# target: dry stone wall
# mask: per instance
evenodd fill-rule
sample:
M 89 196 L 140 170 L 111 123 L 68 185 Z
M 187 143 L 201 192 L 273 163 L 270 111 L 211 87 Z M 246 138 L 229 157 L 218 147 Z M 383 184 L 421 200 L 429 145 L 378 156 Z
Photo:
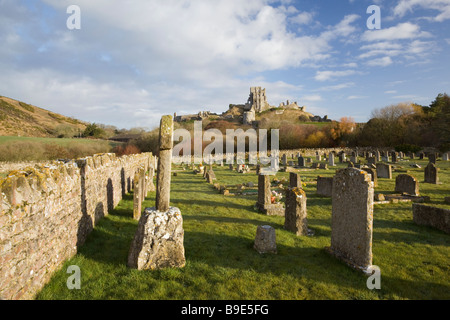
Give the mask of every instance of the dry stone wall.
M 0 214 L 0 299 L 32 299 L 51 277 L 54 271 L 58 270 L 66 260 L 73 256 L 99 220 L 118 204 L 123 195 L 131 190 L 135 170 L 142 165 L 147 169 L 154 164 L 154 158 L 150 152 L 142 154 L 117 157 L 113 154 L 101 154 L 69 162 L 53 162 L 10 172 L 8 176 L 0 180 L 1 209 Z

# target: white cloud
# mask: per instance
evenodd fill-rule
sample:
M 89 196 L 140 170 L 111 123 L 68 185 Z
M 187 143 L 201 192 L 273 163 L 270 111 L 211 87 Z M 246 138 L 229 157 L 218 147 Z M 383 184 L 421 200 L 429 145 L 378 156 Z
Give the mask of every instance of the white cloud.
M 367 96 L 362 96 L 354 95 L 350 95 L 352 96 L 348 96 L 347 99 L 348 100 L 363 99 L 367 98 Z
M 413 13 L 416 8 L 420 7 L 424 9 L 429 9 L 439 11 L 439 14 L 431 19 L 437 22 L 441 22 L 445 20 L 450 19 L 450 2 L 447 0 L 400 0 L 398 4 L 394 7 L 393 12 L 395 16 L 402 17 L 409 13 Z
M 296 24 L 302 25 L 309 24 L 313 22 L 314 14 L 309 12 L 302 12 L 291 18 L 290 17 L 290 21 Z
M 304 101 L 312 102 L 317 101 L 321 101 L 322 99 L 323 98 L 319 95 L 308 95 L 301 97 L 301 100 Z
M 382 57 L 384 58 L 373 59 L 368 61 L 367 64 L 370 66 L 379 66 L 384 67 L 392 64 L 393 62 L 391 58 L 392 57 Z
M 329 71 L 317 71 L 315 76 L 315 80 L 320 81 L 325 81 L 335 79 L 333 78 L 343 77 L 356 74 L 357 72 L 354 70 L 335 71 L 331 71 L 327 70 Z
M 429 33 L 424 31 L 420 31 L 420 26 L 409 22 L 401 23 L 395 26 L 389 28 L 377 30 L 368 30 L 363 33 L 362 39 L 366 41 L 381 41 L 392 40 L 409 39 L 413 39 L 423 37 L 429 37 L 432 35 Z

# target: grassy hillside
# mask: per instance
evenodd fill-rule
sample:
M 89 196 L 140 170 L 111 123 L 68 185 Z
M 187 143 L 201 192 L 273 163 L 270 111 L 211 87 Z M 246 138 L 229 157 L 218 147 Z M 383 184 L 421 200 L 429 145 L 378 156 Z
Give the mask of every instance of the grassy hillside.
M 83 131 L 87 124 L 79 120 L 61 115 L 29 104 L 5 97 L 0 97 L 0 136 L 16 136 L 39 137 L 59 137 L 57 136 L 69 137 L 77 135 L 79 131 Z

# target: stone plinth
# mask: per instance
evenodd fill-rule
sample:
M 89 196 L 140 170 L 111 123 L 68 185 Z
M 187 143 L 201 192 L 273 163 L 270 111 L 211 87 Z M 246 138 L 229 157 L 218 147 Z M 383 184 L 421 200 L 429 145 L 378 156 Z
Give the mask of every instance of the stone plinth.
M 152 270 L 170 267 L 184 267 L 185 263 L 184 247 L 183 243 L 184 239 L 183 220 L 179 209 L 175 207 L 170 207 L 168 211 L 162 212 L 153 207 L 151 208 L 146 208 L 139 221 L 137 230 L 131 245 L 128 258 L 128 267 L 135 268 L 141 270 L 151 269 Z

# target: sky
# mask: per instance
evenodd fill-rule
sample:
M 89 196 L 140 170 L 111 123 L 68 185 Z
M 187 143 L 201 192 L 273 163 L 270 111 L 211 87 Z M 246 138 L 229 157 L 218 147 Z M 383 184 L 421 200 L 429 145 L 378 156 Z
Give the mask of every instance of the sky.
M 176 113 L 180 115 L 208 111 L 220 114 L 228 109 L 229 104 L 242 104 L 247 101 L 251 86 L 265 87 L 269 105 L 277 106 L 286 100 L 295 101 L 309 112 L 336 120 L 350 116 L 357 122 L 367 122 L 373 110 L 402 102 L 412 102 L 427 106 L 441 93 L 450 93 L 450 0 L 307 0 L 303 1 L 233 0 L 0 0 L 0 95 L 26 102 L 76 119 L 124 128 L 142 127 L 152 129 L 158 126 L 162 115 Z M 72 4 L 80 9 L 79 20 L 74 20 L 73 11 L 66 10 Z M 380 18 L 375 20 L 374 11 L 368 9 L 372 4 L 380 8 Z M 80 21 L 79 29 L 68 28 L 68 22 Z M 380 29 L 368 28 L 379 20 Z

